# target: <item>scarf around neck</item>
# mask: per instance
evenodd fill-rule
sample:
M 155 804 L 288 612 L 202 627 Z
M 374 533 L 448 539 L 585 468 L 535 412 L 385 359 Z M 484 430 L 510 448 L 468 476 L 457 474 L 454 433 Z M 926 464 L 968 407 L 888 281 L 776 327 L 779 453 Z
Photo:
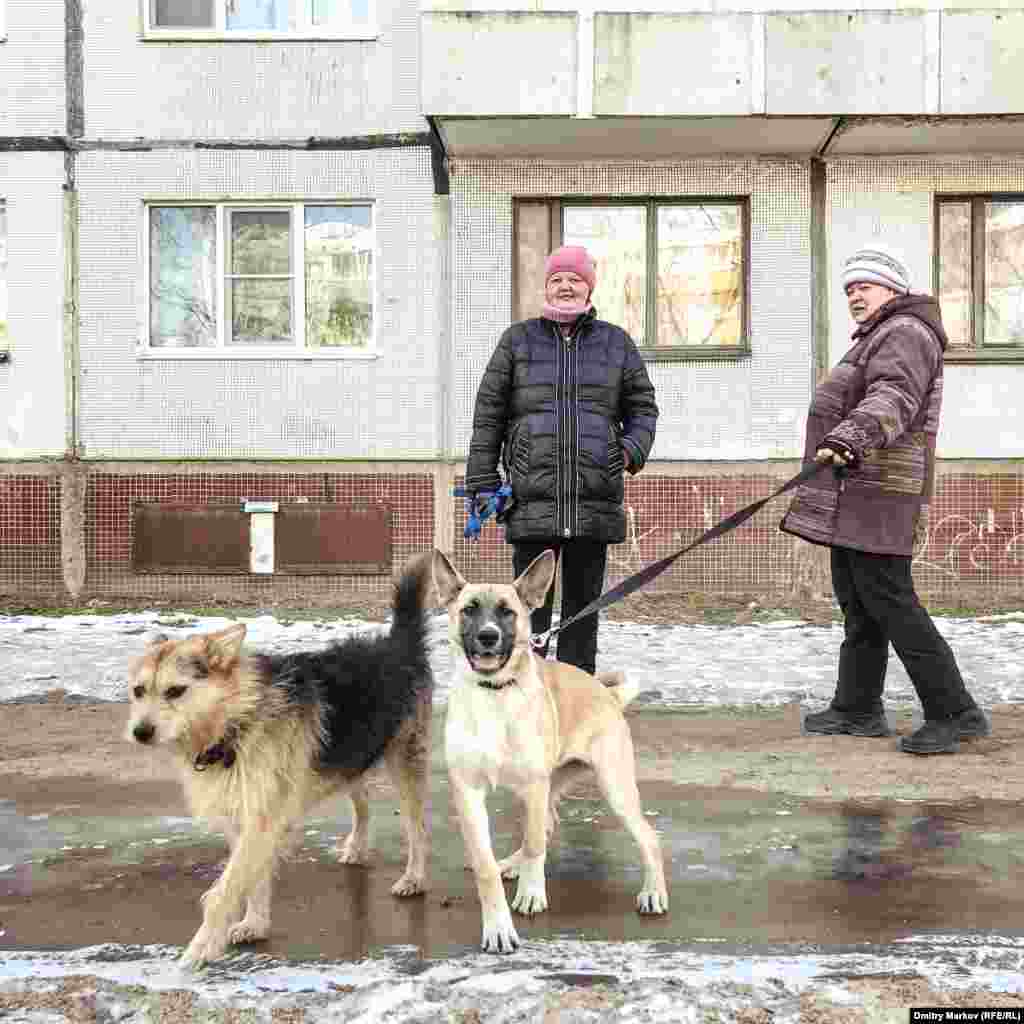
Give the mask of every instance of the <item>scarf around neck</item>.
M 590 311 L 592 307 L 589 300 L 582 303 L 578 303 L 569 308 L 557 307 L 545 302 L 542 308 L 542 316 L 545 318 L 561 325 L 573 324 L 577 319 Z

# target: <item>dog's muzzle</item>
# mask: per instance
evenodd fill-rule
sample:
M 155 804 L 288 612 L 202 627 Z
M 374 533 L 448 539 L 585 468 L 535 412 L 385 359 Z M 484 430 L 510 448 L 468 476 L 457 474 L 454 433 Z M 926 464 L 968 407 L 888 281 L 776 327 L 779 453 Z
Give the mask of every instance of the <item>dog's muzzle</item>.
M 464 644 L 464 651 L 473 670 L 482 674 L 490 674 L 500 671 L 511 657 L 512 646 L 499 628 L 492 623 L 487 623 L 467 637 Z

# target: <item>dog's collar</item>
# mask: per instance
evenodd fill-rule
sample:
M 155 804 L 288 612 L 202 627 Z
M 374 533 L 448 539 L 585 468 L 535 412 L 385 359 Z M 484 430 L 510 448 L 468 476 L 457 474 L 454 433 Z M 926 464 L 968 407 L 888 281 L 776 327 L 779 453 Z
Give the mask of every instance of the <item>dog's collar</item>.
M 222 762 L 225 769 L 230 769 L 236 761 L 237 755 L 237 743 L 240 736 L 240 730 L 234 726 L 229 726 L 221 740 L 197 754 L 193 763 L 194 770 L 198 772 L 204 771 L 210 766 Z
M 481 677 L 477 677 L 476 680 L 477 685 L 495 691 L 499 691 L 516 684 L 516 678 L 510 678 L 502 682 L 493 682 Z

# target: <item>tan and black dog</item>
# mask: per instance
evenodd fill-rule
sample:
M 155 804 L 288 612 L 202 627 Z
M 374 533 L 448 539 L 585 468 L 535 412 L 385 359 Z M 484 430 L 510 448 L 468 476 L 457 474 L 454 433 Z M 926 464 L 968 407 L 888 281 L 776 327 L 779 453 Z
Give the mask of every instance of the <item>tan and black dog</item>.
M 512 585 L 468 584 L 441 551 L 434 551 L 434 582 L 449 616 L 449 633 L 458 666 L 447 710 L 445 741 L 447 767 L 469 860 L 476 877 L 483 918 L 482 949 L 491 952 L 510 952 L 519 946 L 501 877 L 519 878 L 512 908 L 528 916 L 547 909 L 545 870 L 547 837 L 557 821 L 557 799 L 573 783 L 592 772 L 607 802 L 640 845 L 645 871 L 643 885 L 635 903 L 642 914 L 662 914 L 669 910 L 660 841 L 642 813 L 636 782 L 633 744 L 623 709 L 638 692 L 617 673 L 593 676 L 573 666 L 541 659 L 530 648 L 530 611 L 542 604 L 555 572 L 554 552 L 544 551 Z M 489 789 L 501 785 L 513 789 L 526 803 L 526 824 L 522 847 L 504 861 L 496 861 L 491 844 L 485 800 Z
M 386 765 L 398 792 L 409 847 L 406 871 L 391 889 L 396 896 L 411 896 L 425 891 L 428 842 L 425 813 L 428 771 L 432 678 L 427 652 L 424 602 L 430 589 L 431 555 L 425 554 L 407 569 L 395 587 L 391 633 L 352 637 L 320 650 L 283 655 L 246 654 L 242 649 L 245 624 L 180 639 L 155 638 L 131 669 L 131 709 L 125 737 L 145 746 L 169 748 L 179 763 L 186 797 L 194 815 L 224 827 L 232 852 L 220 878 L 203 897 L 203 922 L 181 960 L 196 967 L 223 954 L 229 944 L 265 939 L 269 931 L 272 874 L 296 826 L 316 803 L 339 789 L 350 797 L 354 813 L 351 833 L 337 851 L 343 863 L 364 863 L 368 852 L 367 774 L 378 764 Z

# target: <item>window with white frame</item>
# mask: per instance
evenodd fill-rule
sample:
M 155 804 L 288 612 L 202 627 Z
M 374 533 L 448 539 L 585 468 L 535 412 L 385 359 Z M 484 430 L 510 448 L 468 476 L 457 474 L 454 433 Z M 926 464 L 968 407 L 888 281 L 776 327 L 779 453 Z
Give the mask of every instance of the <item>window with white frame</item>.
M 359 352 L 373 349 L 374 239 L 373 208 L 371 204 L 317 204 L 150 204 L 147 208 L 148 347 L 153 350 L 219 350 L 236 354 L 267 352 L 286 354 Z
M 936 292 L 950 344 L 947 354 L 1019 358 L 1024 357 L 1024 195 L 944 195 L 936 197 Z
M 373 0 L 146 0 L 146 34 L 154 37 L 295 38 L 373 38 L 376 34 L 375 22 L 376 10 Z

